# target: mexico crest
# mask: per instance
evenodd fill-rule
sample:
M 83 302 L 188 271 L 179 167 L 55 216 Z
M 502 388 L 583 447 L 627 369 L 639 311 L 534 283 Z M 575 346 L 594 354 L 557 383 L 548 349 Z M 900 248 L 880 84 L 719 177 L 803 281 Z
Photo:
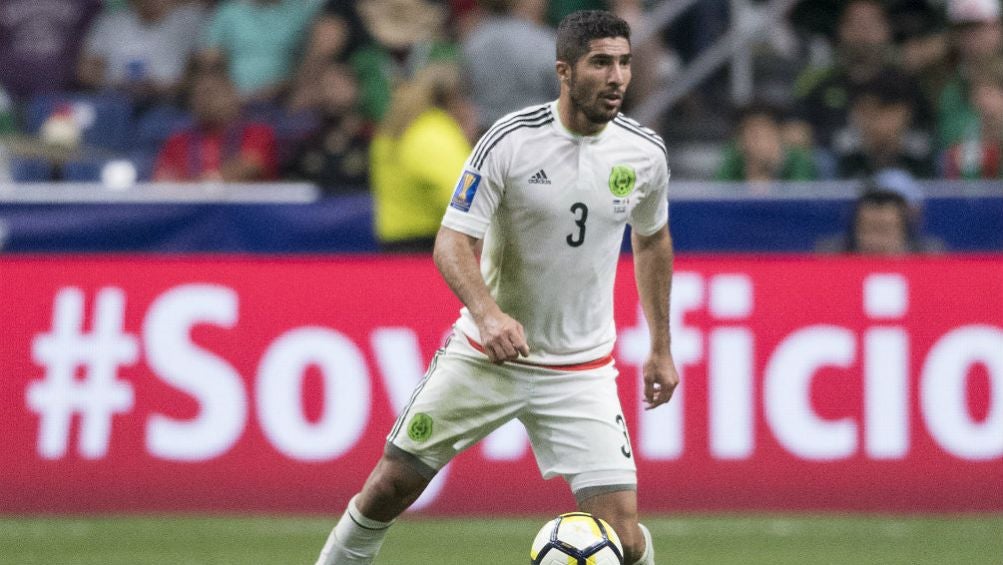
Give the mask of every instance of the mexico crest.
M 633 168 L 627 165 L 617 165 L 612 168 L 609 179 L 609 187 L 612 194 L 617 197 L 624 197 L 630 194 L 634 190 L 636 179 L 636 174 Z
M 433 427 L 433 419 L 426 413 L 418 412 L 412 418 L 408 428 L 408 435 L 411 440 L 419 443 L 425 441 L 432 435 Z

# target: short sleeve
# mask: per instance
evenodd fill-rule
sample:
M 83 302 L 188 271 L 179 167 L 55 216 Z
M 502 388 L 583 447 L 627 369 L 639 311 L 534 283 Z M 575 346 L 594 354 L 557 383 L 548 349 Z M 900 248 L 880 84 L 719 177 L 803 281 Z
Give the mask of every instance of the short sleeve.
M 479 239 L 483 238 L 503 197 L 507 166 L 507 143 L 502 143 L 492 146 L 486 141 L 487 133 L 476 145 L 464 164 L 442 222 L 443 226 Z
M 664 158 L 660 155 L 654 161 L 652 169 L 651 180 L 640 193 L 639 200 L 631 209 L 629 221 L 633 231 L 643 236 L 651 235 L 663 227 L 668 221 L 668 194 L 669 170 Z

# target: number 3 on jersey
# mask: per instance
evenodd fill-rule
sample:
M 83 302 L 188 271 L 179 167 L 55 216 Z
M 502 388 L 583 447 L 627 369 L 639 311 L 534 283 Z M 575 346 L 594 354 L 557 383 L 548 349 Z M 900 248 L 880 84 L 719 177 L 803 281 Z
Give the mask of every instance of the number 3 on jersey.
M 578 228 L 578 232 L 567 235 L 566 240 L 569 246 L 574 247 L 580 246 L 584 243 L 586 227 L 586 222 L 588 215 L 588 207 L 584 203 L 576 202 L 570 207 L 570 211 L 575 215 L 574 222 Z

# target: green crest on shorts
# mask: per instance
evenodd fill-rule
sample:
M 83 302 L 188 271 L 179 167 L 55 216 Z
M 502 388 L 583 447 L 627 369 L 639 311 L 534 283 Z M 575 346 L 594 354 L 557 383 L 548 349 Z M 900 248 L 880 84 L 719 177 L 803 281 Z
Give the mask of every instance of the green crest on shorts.
M 412 418 L 408 428 L 408 435 L 410 439 L 416 442 L 421 442 L 426 440 L 431 436 L 433 429 L 433 420 L 427 413 L 416 413 Z
M 625 197 L 632 192 L 635 186 L 636 178 L 636 174 L 633 168 L 627 165 L 615 165 L 612 170 L 609 179 L 609 187 L 612 194 L 619 198 Z

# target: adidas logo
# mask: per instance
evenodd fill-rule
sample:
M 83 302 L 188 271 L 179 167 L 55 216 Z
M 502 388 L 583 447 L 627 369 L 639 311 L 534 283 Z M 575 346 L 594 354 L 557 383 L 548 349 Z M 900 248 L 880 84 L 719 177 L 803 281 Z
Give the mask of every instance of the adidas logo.
M 528 180 L 530 184 L 551 184 L 551 182 L 542 168 Z

